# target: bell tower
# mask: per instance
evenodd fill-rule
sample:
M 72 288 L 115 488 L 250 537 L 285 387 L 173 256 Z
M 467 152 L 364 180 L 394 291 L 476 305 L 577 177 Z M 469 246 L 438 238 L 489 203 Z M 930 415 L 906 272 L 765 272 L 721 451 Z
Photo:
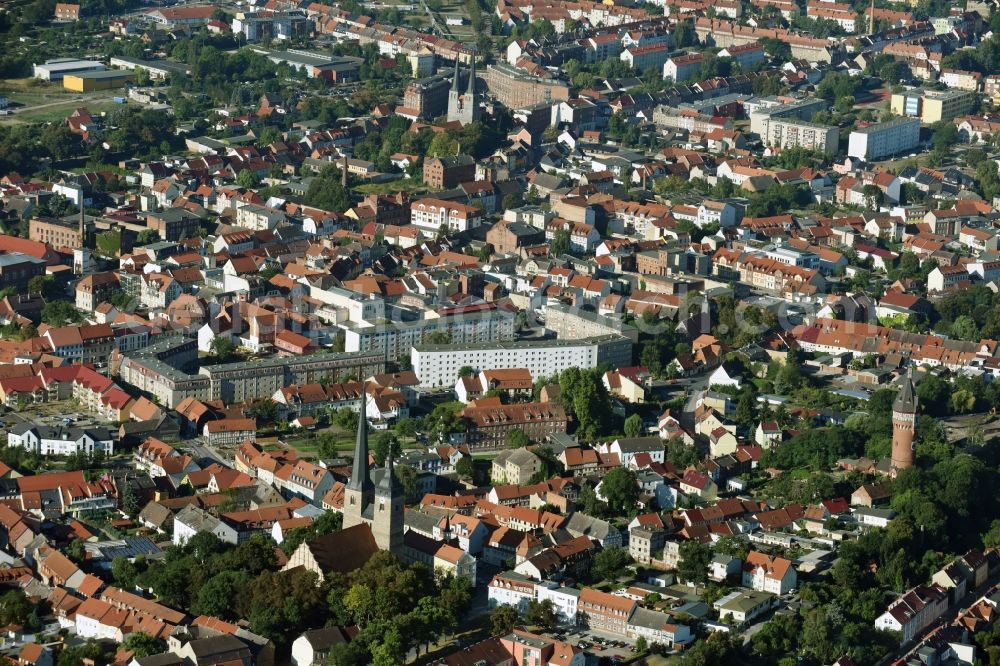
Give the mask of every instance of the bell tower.
M 403 543 L 405 493 L 400 482 L 394 473 L 394 464 L 393 455 L 391 449 L 385 461 L 384 473 L 375 491 L 375 497 L 373 509 L 372 530 L 376 543 L 380 549 L 389 551 L 398 555 L 402 555 Z

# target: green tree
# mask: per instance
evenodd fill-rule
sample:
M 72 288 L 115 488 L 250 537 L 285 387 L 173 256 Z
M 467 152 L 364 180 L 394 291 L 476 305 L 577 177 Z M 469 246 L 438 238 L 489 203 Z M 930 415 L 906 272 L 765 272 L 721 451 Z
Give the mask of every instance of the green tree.
M 230 337 L 225 335 L 219 335 L 214 338 L 210 344 L 210 351 L 215 358 L 221 363 L 225 363 L 231 360 L 235 354 L 236 346 Z
M 455 469 L 460 476 L 464 478 L 472 478 L 475 473 L 475 464 L 473 458 L 470 456 L 464 456 L 456 462 Z
M 381 432 L 376 435 L 372 444 L 372 452 L 378 465 L 384 465 L 387 458 L 391 450 L 393 458 L 398 459 L 402 453 L 402 448 L 399 442 L 390 434 L 386 432 Z
M 331 212 L 343 212 L 350 208 L 352 203 L 349 193 L 343 186 L 341 180 L 341 170 L 332 164 L 327 166 L 312 180 L 306 193 L 305 199 L 308 204 Z
M 611 408 L 610 398 L 603 384 L 600 373 L 597 369 L 583 370 L 571 367 L 561 374 L 559 380 L 561 397 L 564 407 L 575 416 L 578 424 L 577 435 L 582 441 L 593 440 L 608 431 Z
M 234 615 L 234 603 L 241 588 L 251 583 L 250 578 L 244 571 L 224 571 L 215 575 L 204 584 L 198 593 L 194 608 L 197 613 L 227 619 L 237 619 Z
M 734 418 L 738 423 L 746 427 L 752 426 L 757 421 L 757 404 L 755 398 L 750 390 L 744 390 L 740 395 L 735 413 Z
M 616 467 L 606 474 L 601 483 L 601 494 L 604 498 L 610 510 L 617 515 L 634 513 L 640 492 L 636 475 L 634 471 L 621 467 Z
M 570 234 L 569 229 L 561 228 L 556 231 L 550 249 L 552 256 L 557 257 L 569 253 L 571 249 Z
M 745 559 L 750 549 L 746 540 L 734 535 L 724 535 L 714 544 L 713 548 L 715 552 L 725 554 L 742 560 Z
M 124 557 L 118 556 L 113 559 L 111 570 L 112 576 L 116 584 L 123 589 L 127 590 L 131 590 L 135 588 L 135 583 L 139 570 L 135 563 Z
M 678 21 L 675 27 L 673 38 L 675 48 L 682 48 L 690 46 L 697 42 L 697 37 L 690 21 Z
M 42 310 L 41 317 L 43 322 L 53 327 L 60 327 L 72 324 L 78 324 L 83 322 L 83 316 L 81 312 L 68 301 L 62 300 L 54 300 L 45 303 Z
M 44 276 L 39 275 L 30 279 L 28 283 L 28 291 L 29 295 L 41 296 L 47 299 L 55 299 L 58 295 L 55 285 L 55 281 L 53 277 L 48 275 Z
M 639 636 L 636 641 L 635 646 L 635 652 L 640 655 L 645 653 L 648 649 L 648 645 L 646 640 L 644 636 Z
M 160 240 L 159 232 L 153 229 L 147 229 L 149 228 L 141 230 L 137 236 L 136 245 L 139 246 L 145 246 L 156 242 Z
M 435 135 L 427 150 L 426 157 L 443 157 L 456 155 L 459 150 L 459 142 L 450 136 L 448 133 L 440 132 Z
M 596 580 L 615 580 L 622 576 L 625 568 L 632 561 L 626 548 L 610 546 L 602 549 L 594 555 L 591 564 L 591 575 Z
M 132 652 L 135 658 L 141 658 L 166 652 L 167 646 L 164 640 L 151 636 L 143 632 L 136 632 L 127 636 L 123 644 L 125 649 Z
M 711 556 L 711 551 L 708 546 L 695 540 L 689 540 L 682 543 L 679 548 L 680 560 L 677 567 L 677 574 L 678 578 L 687 582 L 702 584 L 707 580 L 707 574 Z
M 712 632 L 706 639 L 695 642 L 683 655 L 679 661 L 680 666 L 716 666 L 722 664 L 740 664 L 744 662 L 741 653 L 742 639 L 736 637 L 727 632 Z
M 987 532 L 983 533 L 982 538 L 983 546 L 986 548 L 995 548 L 1000 547 L 1000 519 L 993 519 Z
M 418 471 L 410 465 L 400 464 L 394 465 L 394 473 L 401 485 L 407 502 L 416 502 L 419 498 Z
M 525 619 L 527 623 L 531 624 L 544 630 L 549 630 L 556 626 L 558 620 L 555 608 L 553 603 L 550 599 L 546 599 L 539 602 L 535 600 L 529 601 Z
M 32 610 L 32 605 L 27 598 L 24 592 L 19 589 L 13 589 L 0 596 L 0 619 L 5 625 L 14 624 L 23 624 Z
M 236 175 L 236 184 L 242 188 L 247 189 L 254 189 L 260 186 L 260 180 L 255 173 L 245 168 Z
M 510 633 L 513 629 L 520 621 L 520 617 L 516 607 L 504 604 L 496 607 L 490 614 L 490 631 L 492 636 L 504 636 Z
M 136 517 L 142 508 L 141 503 L 141 499 L 132 484 L 125 483 L 122 493 L 122 509 L 125 514 L 131 518 Z
M 980 341 L 980 337 L 978 328 L 974 319 L 968 315 L 962 315 L 955 319 L 951 326 L 951 334 L 959 339 L 969 341 Z
M 65 123 L 49 123 L 42 129 L 39 139 L 39 143 L 54 159 L 61 160 L 79 154 L 81 146 L 80 137 L 74 134 Z
M 415 438 L 417 430 L 416 423 L 412 418 L 401 418 L 396 425 L 396 433 L 401 438 Z
M 506 444 L 508 449 L 513 449 L 524 448 L 530 444 L 530 439 L 522 429 L 518 428 L 514 428 L 509 431 L 506 437 Z
M 396 666 L 404 662 L 405 651 L 402 639 L 397 628 L 393 627 L 385 633 L 380 641 L 372 645 L 372 662 L 373 666 Z
M 434 331 L 427 335 L 423 342 L 426 344 L 431 344 L 444 345 L 451 344 L 453 340 L 451 333 L 444 331 Z
M 641 416 L 638 414 L 632 414 L 624 421 L 624 432 L 627 437 L 633 438 L 641 435 L 643 428 L 643 424 Z

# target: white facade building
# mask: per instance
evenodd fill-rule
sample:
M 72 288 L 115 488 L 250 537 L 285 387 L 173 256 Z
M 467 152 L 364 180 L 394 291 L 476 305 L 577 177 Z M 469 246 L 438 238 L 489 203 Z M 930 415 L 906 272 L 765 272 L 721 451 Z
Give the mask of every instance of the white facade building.
M 411 224 L 430 231 L 437 232 L 443 225 L 450 232 L 465 232 L 482 224 L 482 212 L 477 208 L 456 202 L 426 198 L 415 201 L 411 205 Z
M 460 315 L 432 318 L 409 322 L 390 322 L 382 324 L 361 324 L 345 323 L 342 327 L 345 332 L 345 352 L 377 352 L 384 355 L 387 361 L 395 361 L 411 353 L 413 348 L 423 343 L 427 336 L 436 332 L 447 333 L 454 344 L 475 344 L 514 339 L 515 325 L 514 314 L 505 310 L 487 310 Z
M 536 597 L 539 602 L 547 600 L 551 600 L 560 624 L 576 625 L 577 609 L 580 591 L 575 588 L 562 587 L 554 583 L 544 581 L 535 585 Z
M 533 377 L 551 377 L 571 367 L 584 369 L 594 368 L 606 360 L 614 367 L 628 366 L 631 361 L 631 340 L 622 336 L 611 335 L 577 340 L 504 343 L 429 345 L 414 346 L 411 353 L 411 365 L 423 387 L 455 386 L 461 368 L 468 366 L 476 370 L 499 368 L 527 368 Z
M 67 455 L 85 452 L 90 455 L 99 450 L 105 455 L 111 455 L 113 451 L 113 438 L 110 432 L 103 428 L 70 428 L 28 424 L 22 424 L 9 429 L 7 442 L 8 446 L 21 448 L 44 455 Z
M 868 160 L 875 160 L 915 149 L 919 145 L 920 121 L 915 118 L 897 117 L 885 122 L 874 124 L 852 132 L 849 137 L 848 156 Z

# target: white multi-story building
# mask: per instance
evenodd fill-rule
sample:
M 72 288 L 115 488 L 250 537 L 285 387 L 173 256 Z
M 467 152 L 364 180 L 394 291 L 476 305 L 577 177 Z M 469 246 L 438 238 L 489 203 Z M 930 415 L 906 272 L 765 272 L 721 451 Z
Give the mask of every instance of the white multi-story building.
M 919 146 L 920 120 L 915 118 L 897 117 L 881 123 L 873 124 L 852 132 L 849 137 L 848 156 L 868 160 L 875 160 L 911 150 Z
M 757 551 L 749 553 L 744 564 L 742 579 L 743 586 L 759 591 L 779 595 L 784 594 L 795 588 L 797 581 L 796 573 L 791 561 L 777 556 L 772 557 Z
M 67 455 L 84 452 L 92 456 L 97 450 L 108 456 L 113 453 L 113 435 L 105 428 L 87 428 L 57 427 L 27 423 L 22 423 L 11 428 L 8 433 L 8 446 L 21 448 L 44 455 Z
M 820 124 L 792 118 L 767 118 L 764 122 L 765 126 L 764 133 L 760 135 L 764 145 L 783 148 L 800 147 L 809 150 L 824 152 L 836 152 L 839 140 L 839 132 L 837 127 Z
M 700 53 L 690 53 L 673 57 L 666 60 L 663 65 L 663 78 L 673 81 L 678 82 L 686 80 L 698 73 L 704 61 L 704 55 Z
M 471 206 L 451 201 L 429 198 L 424 198 L 413 202 L 410 209 L 411 215 L 410 220 L 413 225 L 435 232 L 443 226 L 450 232 L 464 232 L 482 225 L 482 211 Z
M 193 505 L 189 505 L 176 514 L 174 520 L 172 542 L 176 545 L 183 545 L 196 534 L 202 532 L 209 532 L 218 537 L 221 541 L 235 545 L 239 540 L 237 530 L 222 520 Z
M 820 266 L 820 259 L 819 255 L 813 252 L 779 245 L 763 251 L 765 257 L 790 266 L 795 266 L 808 269 L 818 269 Z
M 667 61 L 670 50 L 665 44 L 654 44 L 646 46 L 634 46 L 627 48 L 620 54 L 619 59 L 627 63 L 630 67 L 638 72 L 641 72 L 651 68 L 662 69 Z
M 237 226 L 248 229 L 255 230 L 268 230 L 273 229 L 281 222 L 285 220 L 285 214 L 281 211 L 261 206 L 250 204 L 245 204 L 237 208 Z
M 117 611 L 107 602 L 94 598 L 89 598 L 80 605 L 75 614 L 75 627 L 77 636 L 81 638 L 93 638 L 99 640 L 106 640 L 121 641 L 125 638 L 123 618 L 125 614 Z
M 453 344 L 476 344 L 494 341 L 508 341 L 514 338 L 515 316 L 506 310 L 485 310 L 478 312 L 419 320 L 411 322 L 389 322 L 376 324 L 347 322 L 342 325 L 345 335 L 345 352 L 376 352 L 384 355 L 387 361 L 394 361 L 411 353 L 413 348 L 422 344 L 431 333 L 444 333 L 449 335 Z
M 417 345 L 411 350 L 411 365 L 423 387 L 455 386 L 461 368 L 468 366 L 476 370 L 498 368 L 527 368 L 533 377 L 552 377 L 571 367 L 584 369 L 596 367 L 606 361 L 613 367 L 624 367 L 630 365 L 632 343 L 627 337 L 615 335 L 575 340 L 551 340 L 510 343 L 500 342 L 477 344 Z
M 508 571 L 496 575 L 488 585 L 488 604 L 491 609 L 501 605 L 515 606 L 523 615 L 527 610 L 529 602 L 536 599 L 536 583 L 527 577 L 512 571 Z
M 575 588 L 562 587 L 556 583 L 543 581 L 535 584 L 536 599 L 540 602 L 547 600 L 551 601 L 560 623 L 575 625 L 580 591 Z
M 809 98 L 784 104 L 771 104 L 769 100 L 760 100 L 756 103 L 751 105 L 749 113 L 751 123 L 750 126 L 751 132 L 756 134 L 763 139 L 766 134 L 767 125 L 772 121 L 779 119 L 809 121 L 817 112 L 826 109 L 827 103 L 823 98 Z
M 900 643 L 905 645 L 947 610 L 949 597 L 947 592 L 937 585 L 928 587 L 922 586 L 915 587 L 893 602 L 884 613 L 875 620 L 875 629 L 899 632 L 901 636 Z

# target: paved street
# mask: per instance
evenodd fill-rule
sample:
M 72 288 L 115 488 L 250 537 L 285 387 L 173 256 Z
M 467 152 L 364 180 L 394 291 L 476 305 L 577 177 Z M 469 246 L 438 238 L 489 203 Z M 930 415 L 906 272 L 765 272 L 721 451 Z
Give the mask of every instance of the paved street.
M 208 460 L 216 462 L 228 467 L 233 467 L 233 461 L 225 457 L 212 447 L 204 443 L 199 439 L 197 440 L 190 440 L 183 443 L 182 446 L 190 450 L 193 456 L 199 460 Z

